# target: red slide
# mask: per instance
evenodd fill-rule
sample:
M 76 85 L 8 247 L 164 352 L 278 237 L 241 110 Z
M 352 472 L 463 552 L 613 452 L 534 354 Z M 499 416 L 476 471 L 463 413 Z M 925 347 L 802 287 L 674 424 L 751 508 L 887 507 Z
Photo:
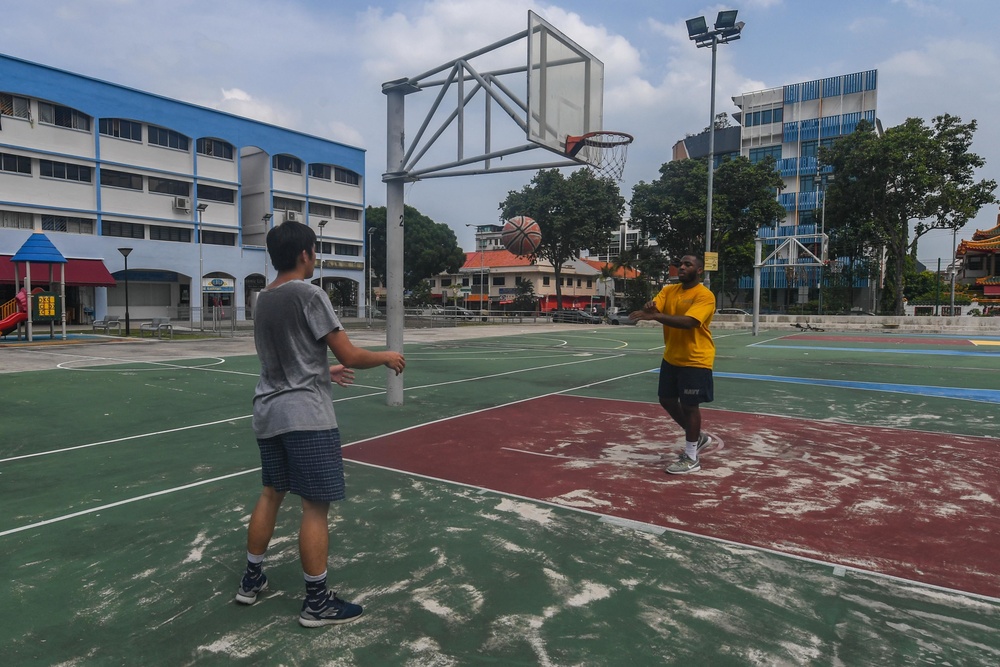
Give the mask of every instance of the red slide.
M 26 320 L 27 316 L 27 312 L 16 312 L 0 321 L 0 335 L 5 335 L 14 330 L 18 324 Z

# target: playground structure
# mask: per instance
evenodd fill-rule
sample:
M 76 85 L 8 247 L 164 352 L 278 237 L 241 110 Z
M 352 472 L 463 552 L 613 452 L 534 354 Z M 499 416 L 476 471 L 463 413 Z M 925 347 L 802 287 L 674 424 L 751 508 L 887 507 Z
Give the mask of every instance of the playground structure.
M 22 285 L 15 298 L 0 306 L 0 335 L 5 336 L 17 328 L 19 340 L 23 336 L 29 343 L 34 340 L 33 323 L 48 323 L 50 339 L 56 337 L 55 326 L 58 321 L 61 326 L 61 339 L 66 340 L 65 281 L 65 268 L 67 260 L 44 234 L 36 233 L 31 235 L 11 259 L 14 265 L 15 285 Z M 48 266 L 48 278 L 46 282 L 50 287 L 56 283 L 54 266 L 59 266 L 58 293 L 44 290 L 39 287 L 32 288 L 32 264 L 43 264 Z M 23 279 L 20 274 L 21 265 L 24 269 Z

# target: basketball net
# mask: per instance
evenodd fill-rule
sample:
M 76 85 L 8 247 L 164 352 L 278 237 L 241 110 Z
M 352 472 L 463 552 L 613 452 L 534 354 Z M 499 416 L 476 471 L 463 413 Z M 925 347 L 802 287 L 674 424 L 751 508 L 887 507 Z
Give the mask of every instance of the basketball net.
M 567 155 L 575 158 L 583 149 L 587 149 L 585 162 L 587 167 L 600 176 L 610 178 L 618 182 L 622 180 L 628 152 L 628 146 L 634 141 L 634 137 L 626 133 L 613 131 L 590 132 L 581 136 L 568 136 L 566 142 Z

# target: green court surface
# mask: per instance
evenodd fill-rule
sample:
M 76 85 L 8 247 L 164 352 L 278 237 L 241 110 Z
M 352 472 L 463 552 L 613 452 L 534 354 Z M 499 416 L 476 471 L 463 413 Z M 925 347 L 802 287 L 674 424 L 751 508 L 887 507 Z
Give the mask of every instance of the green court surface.
M 464 447 L 488 446 L 500 433 L 485 427 L 488 410 L 506 405 L 504 431 L 539 433 L 539 420 L 528 407 L 549 396 L 585 397 L 618 410 L 614 425 L 584 411 L 543 416 L 553 451 L 565 442 L 597 442 L 624 421 L 648 436 L 631 452 L 676 451 L 682 437 L 666 416 L 650 419 L 663 344 L 658 327 L 481 326 L 407 333 L 404 406 L 385 406 L 385 369 L 359 371 L 354 387 L 333 389 L 347 460 L 348 499 L 333 510 L 329 581 L 345 598 L 365 605 L 365 615 L 353 624 L 306 630 L 296 623 L 303 588 L 296 541 L 298 502 L 289 495 L 265 564 L 272 587 L 250 608 L 232 600 L 244 565 L 246 520 L 259 491 L 258 455 L 249 420 L 258 363 L 246 341 L 155 342 L 0 348 L 0 564 L 8 574 L 0 588 L 0 660 L 9 665 L 617 666 L 622 665 L 997 665 L 1000 659 L 1000 562 L 952 585 L 932 582 L 920 562 L 955 569 L 920 534 L 887 520 L 878 530 L 916 559 L 910 571 L 826 557 L 838 534 L 822 534 L 810 556 L 808 539 L 750 543 L 677 521 L 632 521 L 625 507 L 585 507 L 507 491 L 509 477 L 538 471 L 526 457 L 523 469 L 489 468 L 497 483 L 456 482 L 456 459 L 437 438 L 462 436 Z M 835 434 L 860 426 L 891 430 L 893 447 L 976 446 L 977 478 L 952 468 L 947 453 L 915 472 L 880 468 L 881 483 L 908 482 L 923 506 L 950 506 L 954 522 L 982 529 L 982 544 L 995 544 L 1000 453 L 997 446 L 1000 346 L 990 339 L 961 337 L 717 331 L 716 395 L 704 423 L 746 424 L 747 433 L 728 432 L 725 448 L 704 459 L 704 471 L 676 478 L 649 466 L 617 468 L 616 479 L 651 485 L 666 517 L 672 504 L 702 495 L 721 474 L 740 475 L 740 463 L 769 447 L 792 462 L 800 442 L 773 444 L 759 428 L 760 415 L 799 419 L 815 460 L 817 433 L 826 432 L 846 454 L 839 465 L 862 481 L 871 441 L 858 439 L 856 461 Z M 440 473 L 416 473 L 398 466 L 362 462 L 361 451 L 374 442 Z M 706 520 L 739 501 L 702 498 Z M 353 340 L 375 347 L 378 336 L 352 333 Z M 601 489 L 579 488 L 564 497 L 584 497 Z M 739 521 L 753 527 L 760 517 L 748 511 Z

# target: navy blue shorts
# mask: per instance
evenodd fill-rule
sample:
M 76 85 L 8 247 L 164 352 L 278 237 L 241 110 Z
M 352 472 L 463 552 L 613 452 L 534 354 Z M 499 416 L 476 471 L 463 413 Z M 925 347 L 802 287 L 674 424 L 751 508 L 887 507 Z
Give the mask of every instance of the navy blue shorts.
M 258 440 L 261 456 L 263 485 L 272 487 L 279 492 L 290 492 L 304 499 L 319 502 L 329 502 L 343 500 L 346 496 L 340 436 L 338 428 L 324 431 L 298 431 Z
M 714 398 L 713 370 L 705 368 L 674 366 L 661 359 L 658 392 L 658 396 L 662 399 L 679 399 L 680 404 L 691 405 L 697 405 L 704 402 L 711 402 Z

